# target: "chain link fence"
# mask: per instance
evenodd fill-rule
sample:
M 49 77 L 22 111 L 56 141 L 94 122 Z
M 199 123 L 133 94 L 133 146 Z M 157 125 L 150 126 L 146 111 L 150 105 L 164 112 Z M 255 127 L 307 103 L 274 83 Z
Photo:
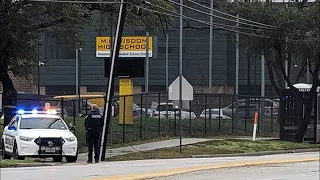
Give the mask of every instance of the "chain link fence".
M 225 135 L 235 136 L 252 135 L 254 113 L 259 111 L 258 135 L 263 136 L 272 136 L 279 132 L 278 110 L 279 106 L 279 100 L 271 97 L 267 98 L 248 96 L 238 96 L 230 94 L 194 94 L 194 100 L 189 102 L 189 107 L 182 109 L 180 116 L 178 109 L 175 109 L 172 101 L 168 101 L 168 97 L 167 93 L 143 93 L 134 95 L 118 96 L 114 96 L 112 103 L 112 117 L 109 129 L 108 144 L 115 144 L 128 143 L 141 140 L 146 140 L 161 137 L 177 137 L 179 134 L 179 119 L 181 115 L 182 129 L 182 136 L 187 137 L 196 137 L 227 136 Z M 78 139 L 80 147 L 85 147 L 86 143 L 84 123 L 84 119 L 91 109 L 91 104 L 97 104 L 102 114 L 104 110 L 105 98 L 102 94 L 97 96 L 76 98 L 72 97 L 62 96 L 58 98 L 22 99 L 17 99 L 17 108 L 31 109 L 36 107 L 41 110 L 48 109 L 55 109 L 66 122 L 70 126 L 76 126 L 74 132 Z M 121 107 L 132 106 L 132 119 L 126 115 L 127 110 L 121 113 Z M 130 124 L 122 123 L 123 118 L 126 121 L 132 121 Z M 4 123 L 2 118 L 1 123 Z

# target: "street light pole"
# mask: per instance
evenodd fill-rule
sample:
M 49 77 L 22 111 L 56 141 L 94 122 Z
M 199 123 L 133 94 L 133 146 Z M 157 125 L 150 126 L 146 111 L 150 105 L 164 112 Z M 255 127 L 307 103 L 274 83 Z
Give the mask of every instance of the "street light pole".
M 237 31 L 236 36 L 236 74 L 235 87 L 236 85 L 235 90 L 235 94 L 238 95 L 239 91 L 239 34 Z M 238 28 L 239 24 L 239 14 L 237 14 L 237 20 L 236 18 L 237 22 L 236 25 Z
M 145 67 L 146 65 L 145 70 L 145 92 L 148 93 L 149 89 L 149 32 L 146 32 L 146 60 Z
M 79 90 L 79 58 L 78 60 L 79 50 L 77 45 L 76 48 L 76 58 L 75 56 L 76 62 L 76 88 L 75 86 L 76 92 L 76 113 L 78 116 L 79 112 L 79 92 L 78 94 Z
M 40 33 L 38 33 L 37 43 L 38 49 L 36 50 L 38 50 L 37 54 L 38 58 L 37 56 L 38 60 L 37 75 L 38 75 L 37 82 L 38 86 L 37 91 L 38 89 L 38 95 L 40 95 L 40 54 L 39 43 Z
M 210 30 L 209 47 L 209 76 L 208 80 L 209 80 L 208 86 L 209 84 L 209 90 L 208 88 L 210 95 L 212 92 L 212 64 L 213 56 L 212 58 L 213 45 L 212 40 L 213 42 L 213 26 L 210 26 Z M 210 132 L 212 128 L 211 110 L 212 106 L 211 108 L 212 103 L 211 100 L 213 98 L 209 97 L 209 122 L 208 124 Z M 211 13 L 210 20 L 210 24 L 213 24 L 213 0 L 210 0 L 210 15 Z
M 182 69 L 183 51 L 183 15 L 183 0 L 180 0 L 180 4 L 182 4 L 180 7 L 180 22 L 179 29 L 180 27 L 179 41 L 180 45 L 179 43 L 179 119 L 180 143 L 179 150 L 181 154 L 182 150 L 182 124 L 181 120 L 182 112 Z
M 165 36 L 166 34 L 166 92 L 168 92 L 168 86 L 169 76 L 168 78 L 169 74 L 169 69 L 168 71 L 169 67 L 168 69 L 169 64 L 168 66 L 169 54 L 168 55 L 169 51 L 168 49 L 169 43 L 169 38 L 167 32 L 166 32 Z

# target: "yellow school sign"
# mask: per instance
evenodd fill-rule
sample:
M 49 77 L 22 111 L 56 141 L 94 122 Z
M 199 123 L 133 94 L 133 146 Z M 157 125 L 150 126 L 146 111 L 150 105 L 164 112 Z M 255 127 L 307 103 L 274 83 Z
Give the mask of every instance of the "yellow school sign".
M 146 57 L 146 37 L 142 36 L 123 36 L 121 42 L 120 48 L 119 57 Z M 110 37 L 96 37 L 96 57 L 110 57 L 111 53 L 110 52 L 111 42 Z M 152 57 L 152 37 L 149 37 L 149 57 Z
M 119 111 L 119 124 L 133 124 L 133 82 L 132 78 L 120 78 L 119 81 L 119 96 L 120 94 L 119 103 L 120 104 Z

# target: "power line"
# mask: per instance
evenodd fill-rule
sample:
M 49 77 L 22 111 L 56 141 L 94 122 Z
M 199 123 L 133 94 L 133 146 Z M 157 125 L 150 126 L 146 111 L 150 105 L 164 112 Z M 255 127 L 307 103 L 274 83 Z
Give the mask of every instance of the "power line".
M 120 4 L 127 3 L 143 9 L 148 11 L 173 17 L 180 18 L 180 15 L 175 15 L 154 10 L 146 8 L 143 7 L 129 2 L 125 2 L 113 1 L 112 2 L 108 1 L 77 1 L 59 0 L 29 0 L 27 1 L 40 2 L 45 2 L 64 3 L 70 3 L 89 4 Z M 222 27 L 220 26 L 223 26 L 235 28 L 239 28 L 240 27 L 226 25 L 213 23 L 212 24 L 206 21 L 199 20 L 188 16 L 182 15 L 182 17 L 201 23 L 211 26 L 217 27 L 217 28 L 232 32 L 239 33 L 246 35 L 264 38 L 275 39 L 280 40 L 282 40 L 278 38 L 274 38 L 266 36 L 248 33 Z M 179 5 L 181 5 L 187 8 L 191 8 L 189 7 L 176 2 L 169 0 L 169 1 Z M 209 15 L 210 16 L 211 14 L 206 13 L 196 9 L 192 8 L 193 9 L 197 11 L 200 11 L 200 13 L 204 13 Z M 143 2 L 146 2 L 151 5 L 152 5 L 150 2 L 146 1 Z M 224 19 L 231 21 L 235 21 L 225 18 Z M 224 17 L 216 16 L 219 18 L 223 18 Z M 290 40 L 293 41 L 299 41 L 297 40 Z M 248 24 L 246 23 L 241 23 L 244 24 Z M 262 26 L 257 26 L 260 27 Z
M 257 35 L 257 34 L 248 33 L 236 30 L 230 29 L 223 27 L 222 27 L 218 25 L 212 24 L 206 21 L 199 20 L 188 16 L 182 15 L 183 18 L 188 19 L 201 23 L 218 28 L 224 30 L 236 33 L 239 33 L 245 35 L 258 37 L 263 38 L 278 40 L 281 40 L 286 41 L 283 39 L 270 37 L 270 36 Z M 137 5 L 138 4 L 128 3 L 131 5 L 138 7 L 147 11 L 160 14 L 177 18 L 180 18 L 180 15 L 176 15 L 168 13 L 162 12 L 156 10 L 150 9 Z M 300 41 L 298 40 L 289 40 L 292 41 Z M 234 26 L 235 28 L 237 27 L 235 26 Z
M 182 17 L 188 19 L 201 23 L 211 26 L 217 27 L 217 28 L 232 32 L 239 33 L 247 35 L 259 37 L 266 38 L 270 38 L 272 37 L 265 36 L 254 34 L 243 32 L 219 26 L 220 25 L 215 25 L 215 23 L 212 24 L 206 21 L 199 20 L 188 16 L 182 15 Z M 148 11 L 151 12 L 162 14 L 168 16 L 179 18 L 180 18 L 180 15 L 176 15 L 168 13 L 161 12 L 159 11 L 146 8 L 132 3 L 128 3 L 130 4 L 140 8 Z M 236 26 L 231 26 L 234 27 L 236 28 Z
M 62 3 L 70 3 L 85 4 L 122 4 L 127 2 L 111 1 L 78 1 L 62 0 L 28 0 L 26 1 L 37 2 L 47 2 Z
M 211 8 L 196 2 L 192 0 L 186 0 L 194 4 L 207 9 L 224 15 L 227 16 L 235 18 L 237 18 L 236 16 L 220 11 L 213 8 Z M 256 24 L 268 27 L 275 28 L 277 27 L 275 26 L 270 25 L 262 23 L 261 23 L 254 21 L 242 18 L 239 17 L 239 20 L 241 20 Z
M 219 19 L 220 19 L 233 22 L 236 23 L 238 22 L 235 20 L 233 20 L 219 16 L 204 12 L 200 10 L 184 5 L 181 4 L 172 0 L 167 0 L 170 2 L 179 6 L 185 7 L 186 8 L 197 12 L 203 14 L 210 16 L 215 17 Z M 237 23 L 242 24 L 244 25 L 256 27 L 260 28 L 269 29 L 273 29 L 275 28 L 266 27 L 258 25 L 250 24 L 243 22 L 239 22 Z
M 223 26 L 231 28 L 243 29 L 245 30 L 260 31 L 267 31 L 269 30 L 257 29 L 245 27 L 242 27 L 229 25 L 217 23 L 211 23 L 214 25 L 219 26 Z M 152 4 L 153 3 L 148 3 L 148 5 L 162 9 L 171 13 L 175 14 L 180 17 L 180 14 L 170 10 L 161 6 Z

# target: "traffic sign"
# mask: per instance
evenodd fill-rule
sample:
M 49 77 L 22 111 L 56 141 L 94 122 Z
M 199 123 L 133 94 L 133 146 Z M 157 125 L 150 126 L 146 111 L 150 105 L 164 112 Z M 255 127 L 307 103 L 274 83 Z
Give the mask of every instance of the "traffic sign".
M 193 87 L 182 75 L 182 100 L 185 101 L 192 101 L 193 99 Z M 179 75 L 169 87 L 168 96 L 169 96 L 169 100 L 178 101 L 179 101 L 179 97 L 180 93 L 179 83 L 180 77 Z

